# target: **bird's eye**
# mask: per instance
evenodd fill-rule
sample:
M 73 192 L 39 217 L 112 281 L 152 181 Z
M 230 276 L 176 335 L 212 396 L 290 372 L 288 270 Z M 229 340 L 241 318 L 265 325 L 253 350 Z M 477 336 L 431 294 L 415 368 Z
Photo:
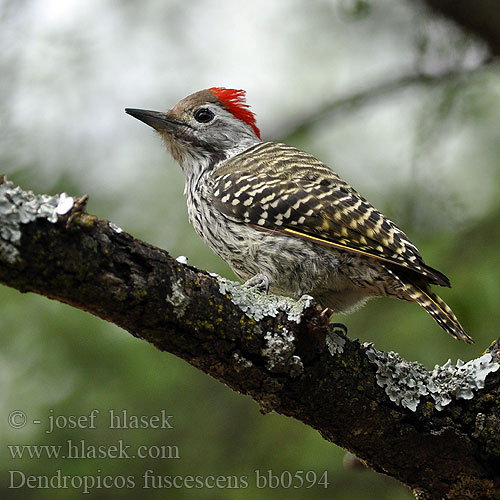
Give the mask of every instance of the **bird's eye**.
M 194 117 L 198 122 L 203 123 L 207 123 L 211 121 L 214 117 L 214 113 L 209 109 L 205 108 L 200 108 L 194 112 Z

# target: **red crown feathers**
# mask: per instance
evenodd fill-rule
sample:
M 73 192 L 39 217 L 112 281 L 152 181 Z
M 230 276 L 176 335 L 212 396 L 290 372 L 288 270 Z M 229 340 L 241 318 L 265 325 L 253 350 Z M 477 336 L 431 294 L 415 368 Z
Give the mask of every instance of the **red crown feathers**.
M 255 116 L 253 112 L 249 110 L 249 106 L 245 101 L 245 96 L 246 92 L 243 90 L 229 89 L 221 87 L 213 87 L 209 89 L 215 94 L 221 103 L 228 111 L 232 113 L 234 117 L 241 120 L 251 126 L 259 139 L 260 139 L 260 131 L 256 125 Z

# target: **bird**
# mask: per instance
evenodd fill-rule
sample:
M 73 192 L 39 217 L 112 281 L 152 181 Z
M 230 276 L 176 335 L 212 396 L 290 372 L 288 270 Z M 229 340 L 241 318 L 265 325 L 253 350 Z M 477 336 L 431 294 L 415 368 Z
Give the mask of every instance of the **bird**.
M 371 297 L 386 296 L 417 303 L 449 334 L 468 343 L 473 342 L 447 304 L 431 289 L 431 285 L 450 287 L 450 281 L 444 274 L 426 264 L 417 248 L 397 225 L 379 211 L 329 167 L 312 155 L 287 144 L 262 140 L 255 116 L 246 102 L 245 90 L 220 87 L 212 87 L 188 95 L 166 112 L 126 107 L 125 112 L 156 130 L 185 174 L 185 192 L 189 222 L 206 244 L 225 261 L 245 284 L 273 293 L 297 299 L 304 295 L 310 295 L 322 306 L 334 314 L 355 311 Z

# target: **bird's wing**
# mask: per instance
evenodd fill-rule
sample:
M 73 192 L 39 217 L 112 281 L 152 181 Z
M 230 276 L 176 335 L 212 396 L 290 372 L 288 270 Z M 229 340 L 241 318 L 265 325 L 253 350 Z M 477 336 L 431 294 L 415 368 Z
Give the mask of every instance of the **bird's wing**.
M 408 269 L 428 278 L 431 283 L 449 286 L 449 280 L 441 273 L 425 264 L 417 248 L 397 226 L 372 206 L 350 186 L 340 179 L 338 175 L 313 156 L 285 144 L 265 142 L 257 145 L 227 161 L 212 174 L 212 201 L 218 210 L 234 221 L 251 225 L 258 229 L 277 232 L 373 258 Z

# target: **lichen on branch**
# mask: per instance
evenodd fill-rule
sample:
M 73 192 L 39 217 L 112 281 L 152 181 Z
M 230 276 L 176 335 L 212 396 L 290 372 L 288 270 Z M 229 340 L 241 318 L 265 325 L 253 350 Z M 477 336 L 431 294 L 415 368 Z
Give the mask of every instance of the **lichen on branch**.
M 26 192 L 0 177 L 0 282 L 22 291 L 32 291 L 72 305 L 114 323 L 134 335 L 178 356 L 235 390 L 253 398 L 265 412 L 272 411 L 295 418 L 318 430 L 324 438 L 350 451 L 376 470 L 391 475 L 415 490 L 429 492 L 428 498 L 461 498 L 459 492 L 470 491 L 473 499 L 500 498 L 500 373 L 498 362 L 499 341 L 492 345 L 487 353 L 474 360 L 435 367 L 432 372 L 393 353 L 384 352 L 352 340 L 328 323 L 320 307 L 309 296 L 297 301 L 288 298 L 272 296 L 189 266 L 184 259 L 175 260 L 166 252 L 134 238 L 112 223 L 83 212 L 80 200 L 66 195 L 36 195 Z

